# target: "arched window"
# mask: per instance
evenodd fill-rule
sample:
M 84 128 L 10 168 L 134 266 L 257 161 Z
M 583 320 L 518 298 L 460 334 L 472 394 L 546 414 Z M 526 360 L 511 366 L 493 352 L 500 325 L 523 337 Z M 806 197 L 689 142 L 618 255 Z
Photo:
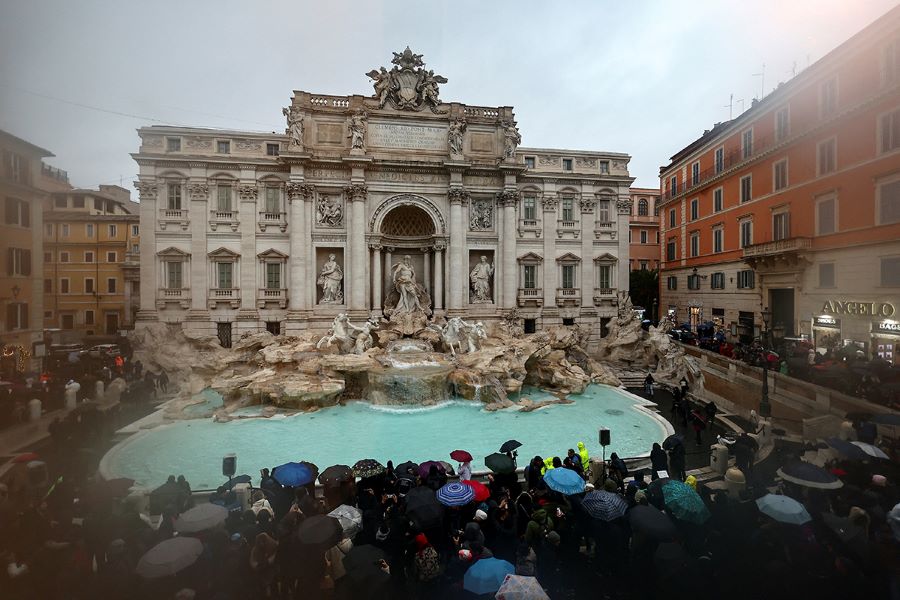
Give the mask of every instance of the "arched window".
M 638 207 L 638 216 L 648 216 L 648 205 L 647 200 L 643 198 L 639 200 Z

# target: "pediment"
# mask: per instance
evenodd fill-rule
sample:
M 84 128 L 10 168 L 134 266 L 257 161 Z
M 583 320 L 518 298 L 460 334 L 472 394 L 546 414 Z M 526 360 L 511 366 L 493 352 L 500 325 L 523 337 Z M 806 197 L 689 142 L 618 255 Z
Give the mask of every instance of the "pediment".
M 286 260 L 289 256 L 275 249 L 271 248 L 259 254 L 258 253 L 257 258 L 265 260 L 265 259 L 276 260 Z
M 609 253 L 605 253 L 595 258 L 594 257 L 594 262 L 609 262 L 613 263 L 618 261 L 618 257 L 615 256 Z
M 236 259 L 240 258 L 240 254 L 233 251 L 224 247 L 217 248 L 218 249 L 208 253 L 208 257 L 212 259 Z
M 543 263 L 543 257 L 533 252 L 529 252 L 516 259 L 521 263 Z
M 570 263 L 581 262 L 581 258 L 573 253 L 567 253 L 555 259 L 557 263 Z
M 157 253 L 157 256 L 164 258 L 178 258 L 182 259 L 191 257 L 190 253 L 181 250 L 175 247 L 169 247 Z

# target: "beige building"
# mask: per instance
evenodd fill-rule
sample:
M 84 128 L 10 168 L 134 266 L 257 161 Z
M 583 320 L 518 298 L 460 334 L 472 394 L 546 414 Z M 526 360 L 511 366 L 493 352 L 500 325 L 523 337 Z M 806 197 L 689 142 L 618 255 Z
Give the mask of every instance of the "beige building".
M 49 329 L 60 328 L 65 339 L 81 339 L 86 336 L 113 335 L 132 326 L 139 296 L 139 273 L 140 229 L 136 203 L 131 201 L 129 191 L 117 186 L 101 185 L 99 190 L 72 189 L 52 194 L 50 208 L 44 215 L 43 237 L 44 293 L 44 326 Z
M 438 84 L 446 80 L 425 69 L 420 56 L 407 51 L 395 55 L 392 69 L 373 70 L 376 96 L 333 96 L 296 91 L 285 113 L 288 125 L 284 134 L 153 126 L 140 129 L 141 146 L 134 157 L 139 166 L 142 245 L 141 320 L 185 323 L 185 327 L 215 334 L 227 345 L 232 335 L 261 330 L 294 332 L 308 328 L 326 329 L 340 312 L 358 321 L 383 314 L 395 286 L 392 275 L 405 256 L 429 296 L 431 319 L 453 316 L 494 323 L 516 308 L 527 331 L 553 324 L 580 324 L 595 340 L 601 333 L 601 323 L 616 314 L 616 291 L 628 287 L 629 156 L 621 153 L 521 147 L 512 107 L 479 107 L 438 99 Z
M 660 196 L 658 188 L 630 188 L 632 203 L 629 233 L 629 252 L 630 270 L 653 270 L 658 269 L 660 256 L 659 209 Z

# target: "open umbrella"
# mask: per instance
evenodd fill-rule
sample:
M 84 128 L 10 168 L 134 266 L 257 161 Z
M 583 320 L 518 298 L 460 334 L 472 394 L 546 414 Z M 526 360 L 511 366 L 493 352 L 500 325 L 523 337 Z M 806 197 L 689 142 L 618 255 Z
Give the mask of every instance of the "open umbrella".
M 671 480 L 661 487 L 666 508 L 678 519 L 696 524 L 703 524 L 712 516 L 699 495 L 691 486 L 677 480 Z
M 485 465 L 494 473 L 502 474 L 513 473 L 516 469 L 514 461 L 509 457 L 504 454 L 498 453 L 493 453 L 485 457 Z
M 243 483 L 251 484 L 252 480 L 251 476 L 247 474 L 242 474 L 231 478 L 230 480 L 223 485 L 227 490 L 231 490 L 235 486 L 239 484 L 245 484 Z
M 784 480 L 801 486 L 818 489 L 837 489 L 843 486 L 843 483 L 834 475 L 822 468 L 807 462 L 797 460 L 789 463 L 776 470 L 776 474 Z
M 328 516 L 336 518 L 340 523 L 343 530 L 343 538 L 352 538 L 361 530 L 363 518 L 361 511 L 355 507 L 343 504 L 327 514 Z
M 362 478 L 374 477 L 385 472 L 386 468 L 376 460 L 372 459 L 362 459 L 355 463 L 352 469 L 355 476 Z
M 415 479 L 419 466 L 418 464 L 411 461 L 407 461 L 400 464 L 395 467 L 395 473 L 398 478 L 402 478 Z
M 868 537 L 864 529 L 854 524 L 847 517 L 839 517 L 829 512 L 825 512 L 821 514 L 822 522 L 830 529 L 847 551 L 863 562 L 867 562 L 869 556 Z
M 325 469 L 318 477 L 319 482 L 325 485 L 338 485 L 344 482 L 349 482 L 354 479 L 351 467 L 344 465 L 334 465 Z
M 308 461 L 302 460 L 298 463 L 306 466 L 310 469 L 313 474 L 314 479 L 318 477 L 320 471 L 317 465 Z
M 896 413 L 882 413 L 874 415 L 871 419 L 871 422 L 878 424 L 885 425 L 900 426 L 900 414 Z
M 846 440 L 833 437 L 827 439 L 827 444 L 836 451 L 848 458 L 856 460 L 866 460 L 870 457 L 863 449 Z
M 802 504 L 796 500 L 787 496 L 781 495 L 776 495 L 770 493 L 756 500 L 757 506 L 760 512 L 779 522 L 794 525 L 802 525 L 812 520 L 810 515 Z
M 474 500 L 477 502 L 482 502 L 486 500 L 490 497 L 491 493 L 489 488 L 480 482 L 472 480 L 462 480 L 460 483 L 472 488 L 474 495 Z
M 272 476 L 279 483 L 284 486 L 293 487 L 297 487 L 307 485 L 315 480 L 315 476 L 312 469 L 307 465 L 296 462 L 289 462 L 274 468 Z
M 662 444 L 662 448 L 666 450 L 671 450 L 680 445 L 683 445 L 684 436 L 681 434 L 672 434 L 665 439 Z
M 203 531 L 216 526 L 224 522 L 228 516 L 229 511 L 226 507 L 206 502 L 208 503 L 199 504 L 183 513 L 179 516 L 174 525 L 176 531 L 183 533 L 191 533 Z
M 452 459 L 462 463 L 469 462 L 473 460 L 473 456 L 468 452 L 464 450 L 455 450 L 449 454 Z
M 666 541 L 675 538 L 677 534 L 677 530 L 668 515 L 650 506 L 638 505 L 629 510 L 627 514 L 629 522 L 633 531 L 640 532 L 657 541 Z
M 426 487 L 415 487 L 406 496 L 407 516 L 421 529 L 427 529 L 441 526 L 444 512 L 444 507 L 438 501 L 433 491 Z
M 450 482 L 441 487 L 435 494 L 438 501 L 446 506 L 464 506 L 473 500 L 475 493 L 473 488 L 458 482 Z
M 566 495 L 571 495 L 583 492 L 585 488 L 585 482 L 579 474 L 572 469 L 560 468 L 556 468 L 546 472 L 543 479 L 547 486 L 550 489 Z
M 304 546 L 319 549 L 323 551 L 335 545 L 340 542 L 343 536 L 343 529 L 340 522 L 337 518 L 331 516 L 319 514 L 308 517 L 301 522 L 297 531 L 297 536 L 300 542 Z
M 507 561 L 491 557 L 478 560 L 475 564 L 469 567 L 464 576 L 463 586 L 465 590 L 477 595 L 497 592 L 503 583 L 507 575 L 515 574 L 515 567 Z
M 184 536 L 164 540 L 152 548 L 142 556 L 137 565 L 135 572 L 142 577 L 149 579 L 164 577 L 173 575 L 194 563 L 203 551 L 203 545 L 201 541 L 195 538 Z
M 864 442 L 856 441 L 852 441 L 851 444 L 859 448 L 869 457 L 884 459 L 889 459 L 888 455 L 882 450 L 876 446 Z
M 549 596 L 545 592 L 538 581 L 535 577 L 524 576 L 512 574 L 507 574 L 495 596 L 495 600 L 550 600 Z
M 522 446 L 522 443 L 516 440 L 512 439 L 507 441 L 500 447 L 499 452 L 504 453 L 513 451 Z
M 440 473 L 446 473 L 446 469 L 443 463 L 439 461 L 425 461 L 418 466 L 418 474 L 423 480 L 427 478 L 430 472 L 431 467 L 435 466 Z
M 368 544 L 354 546 L 342 559 L 342 565 L 348 576 L 360 592 L 369 592 L 374 591 L 388 581 L 390 576 L 381 569 L 379 561 L 387 561 L 388 557 L 386 553 L 376 546 Z M 354 594 L 354 598 L 359 597 L 358 593 Z
M 623 497 L 617 494 L 603 490 L 594 490 L 585 495 L 582 504 L 582 508 L 593 518 L 608 522 L 624 516 L 628 508 L 628 504 Z

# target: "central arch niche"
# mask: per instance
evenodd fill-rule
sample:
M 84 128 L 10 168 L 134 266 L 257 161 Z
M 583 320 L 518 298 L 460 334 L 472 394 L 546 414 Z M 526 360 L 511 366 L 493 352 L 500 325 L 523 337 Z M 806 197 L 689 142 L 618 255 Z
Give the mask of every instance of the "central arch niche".
M 402 205 L 391 210 L 384 218 L 381 224 L 381 234 L 392 238 L 420 238 L 434 235 L 435 231 L 434 223 L 430 215 L 421 208 L 414 205 Z

